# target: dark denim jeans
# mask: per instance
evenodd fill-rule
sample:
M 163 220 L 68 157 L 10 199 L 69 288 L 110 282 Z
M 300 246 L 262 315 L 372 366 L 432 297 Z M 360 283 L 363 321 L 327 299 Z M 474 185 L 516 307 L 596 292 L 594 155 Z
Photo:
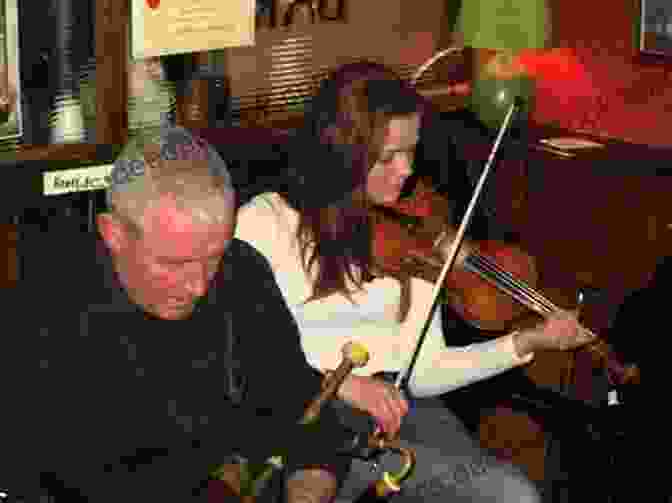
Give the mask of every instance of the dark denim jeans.
M 536 503 L 541 500 L 537 488 L 519 469 L 496 459 L 480 447 L 453 413 L 438 399 L 420 399 L 413 402 L 411 411 L 404 419 L 400 433 L 402 445 L 414 449 L 417 457 L 417 464 L 413 473 L 404 484 L 401 493 L 395 496 L 395 501 L 406 502 L 441 502 Z M 382 457 L 377 471 L 373 472 L 371 463 L 357 459 L 353 461 L 351 472 L 339 494 L 339 501 L 350 501 L 363 492 L 370 483 L 378 479 L 382 469 L 395 472 L 399 467 L 399 461 L 393 453 Z

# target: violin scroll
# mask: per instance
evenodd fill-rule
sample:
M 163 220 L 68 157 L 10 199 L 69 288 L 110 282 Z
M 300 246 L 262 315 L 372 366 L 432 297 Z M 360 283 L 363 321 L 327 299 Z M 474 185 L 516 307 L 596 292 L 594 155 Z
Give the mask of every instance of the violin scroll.
M 595 341 L 587 345 L 584 349 L 590 352 L 595 359 L 597 363 L 605 368 L 610 382 L 618 386 L 627 385 L 635 385 L 640 383 L 640 368 L 635 364 L 623 365 L 620 361 L 613 356 L 613 350 L 609 344 L 603 339 L 596 339 Z

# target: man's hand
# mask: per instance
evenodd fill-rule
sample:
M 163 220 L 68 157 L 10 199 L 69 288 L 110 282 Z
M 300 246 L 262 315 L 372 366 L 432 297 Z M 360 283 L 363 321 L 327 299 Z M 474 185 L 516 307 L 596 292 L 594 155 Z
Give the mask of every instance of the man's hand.
M 342 383 L 337 396 L 353 407 L 368 413 L 373 417 L 386 435 L 390 437 L 396 436 L 401 425 L 401 420 L 409 411 L 408 403 L 396 387 L 380 379 L 351 375 Z
M 325 470 L 319 469 L 307 469 L 294 472 L 287 480 L 287 503 L 329 503 L 336 497 L 337 481 L 333 474 Z
M 521 357 L 536 351 L 551 350 L 559 350 L 563 351 L 578 348 L 594 340 L 594 336 L 589 334 L 579 323 L 575 315 L 566 311 L 559 311 L 551 316 L 541 324 L 533 328 L 520 331 L 515 337 L 515 345 L 517 353 Z

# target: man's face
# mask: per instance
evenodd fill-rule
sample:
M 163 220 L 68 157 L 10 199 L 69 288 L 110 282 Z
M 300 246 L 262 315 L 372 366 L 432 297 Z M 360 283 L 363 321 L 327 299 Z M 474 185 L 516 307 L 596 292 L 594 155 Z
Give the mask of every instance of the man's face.
M 235 224 L 232 210 L 230 219 L 223 223 L 202 223 L 194 220 L 192 216 L 180 212 L 170 200 L 163 200 L 145 211 L 144 229 L 140 237 L 135 237 L 121 223 L 119 231 L 121 236 L 117 250 L 111 250 L 117 260 L 119 274 L 132 300 L 147 312 L 161 319 L 176 320 L 188 318 L 193 311 L 197 300 L 206 294 L 211 281 L 218 269 L 221 258 L 233 237 Z

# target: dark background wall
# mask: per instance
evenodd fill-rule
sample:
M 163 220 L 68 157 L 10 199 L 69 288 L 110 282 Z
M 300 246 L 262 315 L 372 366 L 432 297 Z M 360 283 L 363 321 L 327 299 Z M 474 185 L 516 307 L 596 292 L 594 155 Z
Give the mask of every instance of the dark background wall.
M 538 95 L 535 107 L 535 118 L 540 122 L 557 122 L 563 126 L 575 129 L 585 129 L 635 142 L 656 145 L 672 145 L 672 58 L 661 64 L 640 61 L 637 55 L 637 46 L 633 32 L 639 16 L 639 0 L 552 0 L 555 44 L 559 47 L 573 47 L 588 71 L 597 91 L 597 96 L 590 99 L 575 100 L 570 107 L 565 107 L 549 93 Z

